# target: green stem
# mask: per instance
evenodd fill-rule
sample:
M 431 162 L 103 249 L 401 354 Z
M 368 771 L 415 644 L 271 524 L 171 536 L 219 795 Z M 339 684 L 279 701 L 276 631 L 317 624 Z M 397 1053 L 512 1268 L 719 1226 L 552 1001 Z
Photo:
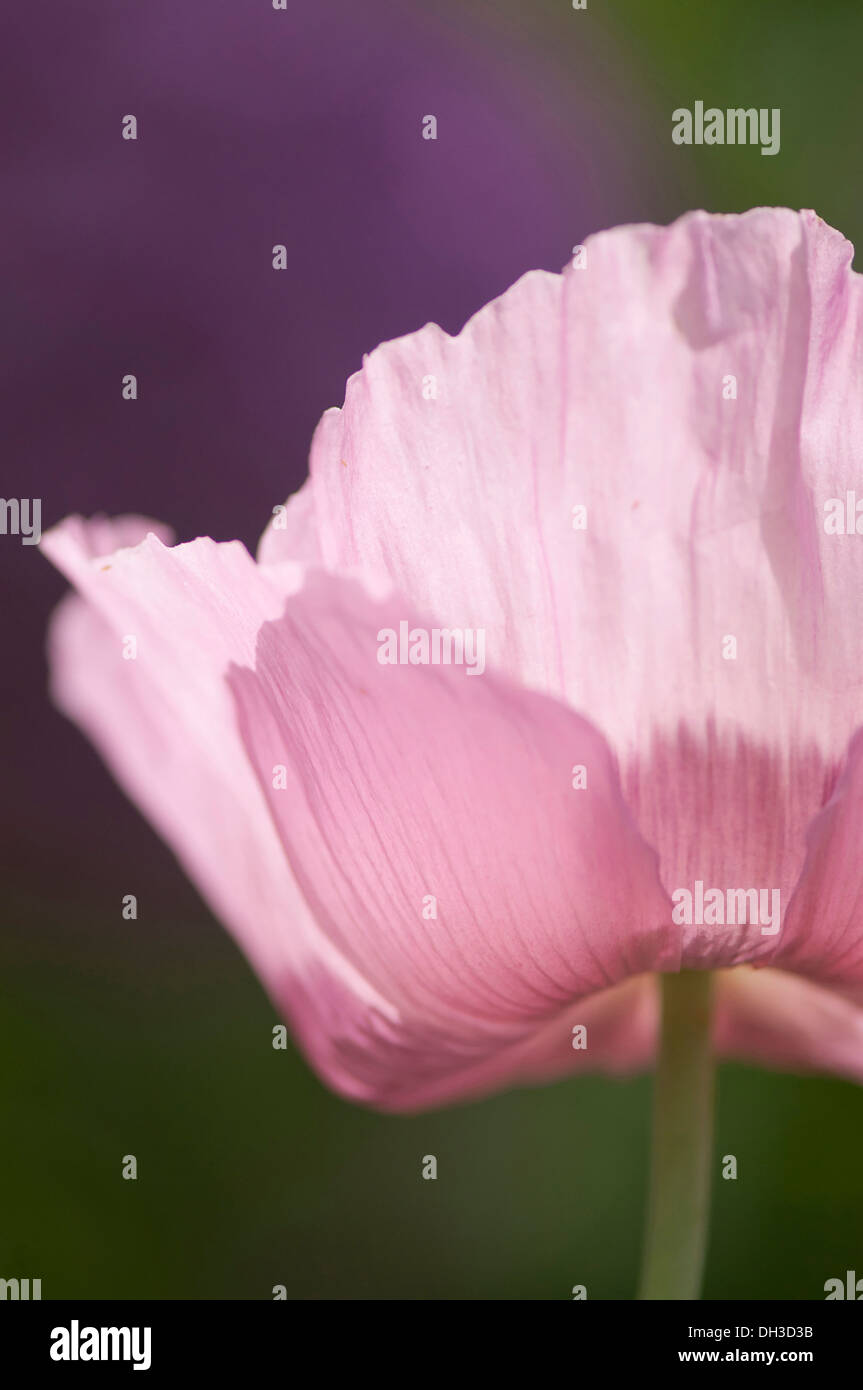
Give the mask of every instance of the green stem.
M 655 1081 L 650 1195 L 639 1299 L 648 1300 L 698 1300 L 706 1251 L 710 1196 L 714 1092 L 714 1072 L 711 1043 L 712 975 L 708 970 L 661 975 L 662 1010 L 661 1039 Z

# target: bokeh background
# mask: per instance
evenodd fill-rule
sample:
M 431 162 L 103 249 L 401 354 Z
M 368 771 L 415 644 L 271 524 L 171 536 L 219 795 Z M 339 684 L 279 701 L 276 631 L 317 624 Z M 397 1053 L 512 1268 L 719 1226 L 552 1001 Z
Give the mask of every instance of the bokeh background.
M 855 0 L 730 0 L 708 7 L 681 0 L 594 0 L 580 13 L 566 0 L 317 0 L 274 12 L 270 0 L 54 0 L 1 13 L 3 497 L 42 497 L 44 527 L 71 511 L 140 511 L 172 522 L 182 540 L 201 533 L 254 545 L 272 507 L 302 482 L 313 425 L 373 345 L 435 320 L 451 331 L 531 266 L 558 270 L 587 233 L 624 221 L 668 221 L 692 206 L 731 212 L 761 203 L 812 207 L 856 241 L 863 231 L 861 47 L 863 14 Z M 577 1282 L 595 1299 L 633 1297 L 645 1200 L 650 1082 L 581 1079 L 412 1118 L 379 1117 L 328 1094 L 296 1053 L 271 1049 L 272 1008 L 243 959 L 79 734 L 51 709 L 45 694 L 44 625 L 64 586 L 35 549 L 0 536 L 0 815 L 4 886 L 0 938 L 0 1276 L 42 1277 L 44 1297 L 268 1298 L 277 1283 L 293 1298 L 566 1299 Z M 738 1155 L 738 1182 L 716 1182 L 707 1297 L 821 1299 L 825 1279 L 863 1268 L 863 1093 L 847 1083 L 723 1067 L 716 1152 Z M 673 147 L 671 110 L 694 103 L 781 108 L 782 150 L 772 159 L 749 147 Z M 140 400 L 121 401 L 120 379 L 137 374 Z M 139 921 L 121 920 L 121 897 L 138 894 Z M 138 1182 L 120 1180 L 121 1157 L 138 1156 Z M 438 1156 L 439 1181 L 421 1180 L 421 1157 Z M 138 116 L 137 143 L 119 138 L 124 114 Z M 271 270 L 273 244 L 288 246 L 288 271 Z M 420 139 L 423 115 L 437 115 L 438 141 Z

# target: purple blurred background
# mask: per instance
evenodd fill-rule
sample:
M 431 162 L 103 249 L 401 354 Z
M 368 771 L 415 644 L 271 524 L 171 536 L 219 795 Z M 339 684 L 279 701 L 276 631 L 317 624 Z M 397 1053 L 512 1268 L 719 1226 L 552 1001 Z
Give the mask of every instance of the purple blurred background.
M 560 268 L 585 234 L 620 221 L 674 216 L 673 193 L 634 149 L 625 65 L 610 64 L 601 30 L 563 11 L 526 34 L 512 6 L 318 1 L 275 12 L 268 0 L 148 0 L 147 5 L 81 0 L 72 7 L 8 8 L 0 23 L 6 162 L 3 230 L 6 300 L 0 337 L 5 392 L 3 496 L 41 497 L 43 530 L 69 512 L 142 512 L 170 522 L 181 540 L 203 534 L 255 543 L 270 512 L 305 476 L 310 436 L 323 409 L 342 402 L 344 382 L 377 343 L 435 320 L 451 331 L 530 267 Z M 0 536 L 3 660 L 0 831 L 12 877 L 57 899 L 92 902 L 92 878 L 110 898 L 134 862 L 136 877 L 195 903 L 167 854 L 114 787 L 98 759 L 46 702 L 43 646 L 46 620 L 64 585 L 34 548 Z M 139 400 L 121 399 L 121 379 L 137 375 Z M 288 270 L 272 270 L 274 244 L 288 246 Z M 138 118 L 138 141 L 120 138 L 125 114 Z M 422 139 L 422 117 L 437 116 L 438 140 Z

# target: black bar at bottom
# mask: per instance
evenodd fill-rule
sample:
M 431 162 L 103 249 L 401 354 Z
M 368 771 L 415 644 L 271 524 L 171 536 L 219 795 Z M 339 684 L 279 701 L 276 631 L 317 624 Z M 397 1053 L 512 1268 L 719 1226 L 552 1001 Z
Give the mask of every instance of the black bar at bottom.
M 537 1335 L 562 1334 L 576 1371 L 585 1353 L 595 1352 L 604 1371 L 664 1371 L 673 1366 L 804 1366 L 824 1374 L 855 1363 L 863 1330 L 863 1310 L 849 1310 L 833 1302 L 637 1303 L 586 1301 L 558 1305 L 531 1303 L 521 1315 L 505 1303 L 505 1323 L 498 1323 L 493 1303 L 417 1303 L 375 1304 L 348 1302 L 13 1302 L 0 1302 L 0 1344 L 3 1366 L 16 1365 L 19 1372 L 48 1372 L 51 1378 L 98 1377 L 103 1369 L 154 1380 L 180 1372 L 227 1374 L 280 1366 L 286 1376 L 333 1375 L 344 1364 L 346 1373 L 384 1380 L 426 1378 L 439 1366 L 442 1375 L 479 1360 L 485 1381 L 498 1360 L 511 1376 L 523 1357 L 528 1366 L 554 1348 L 537 1340 Z M 447 1335 L 451 1329 L 462 1334 L 457 1344 Z

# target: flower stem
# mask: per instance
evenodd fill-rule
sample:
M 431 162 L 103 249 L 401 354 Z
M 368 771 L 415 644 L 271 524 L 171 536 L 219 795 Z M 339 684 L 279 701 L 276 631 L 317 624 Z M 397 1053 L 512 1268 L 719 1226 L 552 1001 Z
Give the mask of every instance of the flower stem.
M 694 1300 L 699 1298 L 706 1247 L 710 1200 L 714 1091 L 714 1070 L 711 1045 L 712 977 L 710 971 L 689 971 L 660 976 L 662 1001 L 661 1040 L 655 1080 L 651 1174 L 648 1216 L 639 1298 L 643 1300 Z

